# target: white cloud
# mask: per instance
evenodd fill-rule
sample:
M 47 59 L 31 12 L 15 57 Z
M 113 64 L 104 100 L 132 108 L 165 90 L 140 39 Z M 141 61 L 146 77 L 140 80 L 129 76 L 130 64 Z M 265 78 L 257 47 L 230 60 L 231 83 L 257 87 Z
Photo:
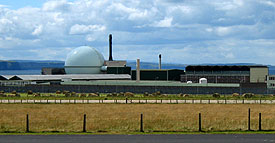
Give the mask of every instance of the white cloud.
M 275 2 L 273 1 L 266 0 L 263 0 L 259 1 L 259 2 L 267 5 L 273 7 L 275 7 Z
M 70 29 L 70 34 L 85 34 L 90 32 L 99 31 L 103 31 L 107 28 L 105 26 L 101 25 L 82 25 L 77 24 L 73 25 Z
M 43 11 L 65 11 L 69 10 L 70 6 L 70 2 L 69 4 L 66 0 L 56 0 L 52 1 L 49 1 L 45 3 L 44 4 L 42 8 Z
M 90 41 L 88 42 L 95 41 L 96 40 L 93 35 L 87 35 L 86 37 L 86 41 Z
M 6 5 L 1 5 L 0 3 L 0 8 L 4 8 L 9 6 Z
M 224 36 L 230 34 L 231 30 L 231 28 L 229 27 L 217 27 L 216 29 L 217 35 L 222 36 Z
M 113 1 L 105 0 L 78 0 L 74 1 L 58 0 L 49 0 L 44 3 L 42 7 L 23 7 L 19 9 L 9 9 L 9 7 L 0 6 L 0 40 L 1 56 L 5 58 L 12 57 L 16 59 L 64 59 L 69 50 L 63 50 L 65 47 L 71 49 L 78 46 L 89 45 L 96 48 L 106 56 L 108 52 L 108 34 L 113 33 L 114 56 L 120 59 L 129 59 L 133 60 L 138 57 L 142 58 L 142 61 L 149 61 L 158 62 L 152 56 L 162 52 L 164 57 L 164 62 L 193 63 L 251 62 L 260 63 L 270 63 L 275 64 L 274 59 L 275 48 L 274 39 L 275 28 L 274 1 L 269 0 L 255 1 L 232 0 L 226 1 L 215 0 L 211 1 L 182 1 L 154 0 L 150 1 L 122 0 Z M 52 54 L 44 54 L 48 52 Z
M 157 27 L 171 27 L 172 25 L 173 17 L 165 17 L 164 19 L 154 23 L 155 24 L 153 24 L 150 26 Z
M 40 25 L 36 27 L 32 33 L 32 35 L 38 36 L 39 35 L 43 32 L 43 27 L 44 26 Z

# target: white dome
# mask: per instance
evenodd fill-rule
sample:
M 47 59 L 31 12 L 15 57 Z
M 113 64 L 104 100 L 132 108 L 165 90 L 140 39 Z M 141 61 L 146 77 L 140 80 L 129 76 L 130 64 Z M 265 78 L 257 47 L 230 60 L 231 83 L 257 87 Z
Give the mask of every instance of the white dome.
M 94 48 L 87 46 L 81 46 L 83 47 L 79 47 L 71 51 L 67 56 L 65 63 L 65 70 L 67 74 L 97 74 L 101 72 L 101 67 L 103 66 L 104 62 L 104 58 L 102 54 L 100 53 Z

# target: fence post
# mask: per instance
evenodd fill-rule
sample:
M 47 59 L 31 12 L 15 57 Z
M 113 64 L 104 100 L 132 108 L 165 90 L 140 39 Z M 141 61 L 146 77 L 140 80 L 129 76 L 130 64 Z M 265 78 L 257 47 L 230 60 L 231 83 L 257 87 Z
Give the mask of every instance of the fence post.
M 260 105 L 261 103 L 261 98 L 260 100 Z
M 143 114 L 141 112 L 140 121 L 140 132 L 144 132 L 143 127 Z
M 263 130 L 261 128 L 261 113 L 259 113 L 259 131 Z
M 201 132 L 202 131 L 201 126 L 201 113 L 199 113 L 199 131 Z
M 29 117 L 27 113 L 26 118 L 26 131 L 28 134 L 29 130 Z
M 86 132 L 86 114 L 84 114 L 83 123 L 83 132 Z
M 126 98 L 126 105 L 128 102 L 128 98 Z
M 248 131 L 250 131 L 250 107 L 248 110 Z

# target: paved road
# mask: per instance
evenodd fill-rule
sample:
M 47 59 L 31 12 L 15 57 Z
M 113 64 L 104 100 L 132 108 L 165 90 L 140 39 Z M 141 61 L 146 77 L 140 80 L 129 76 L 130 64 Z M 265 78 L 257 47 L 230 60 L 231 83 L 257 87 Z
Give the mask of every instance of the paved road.
M 236 135 L 230 134 L 220 134 L 222 135 L 212 134 L 208 135 L 204 134 L 205 135 L 4 135 L 0 136 L 0 143 L 18 143 L 16 142 L 25 143 L 82 143 L 86 142 L 99 143 L 184 143 L 182 142 L 191 143 L 271 143 L 275 142 L 275 134 L 243 134 L 245 135 L 237 134 Z

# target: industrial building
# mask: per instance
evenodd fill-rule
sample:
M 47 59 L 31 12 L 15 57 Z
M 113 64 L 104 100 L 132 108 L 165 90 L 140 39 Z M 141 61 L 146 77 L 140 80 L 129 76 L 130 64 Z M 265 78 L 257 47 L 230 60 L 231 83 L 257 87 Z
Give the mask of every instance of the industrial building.
M 13 90 L 22 91 L 32 90 L 40 92 L 53 92 L 56 90 L 64 90 L 88 92 L 134 92 L 139 93 L 160 91 L 163 93 L 168 93 L 207 94 L 211 94 L 216 92 L 224 94 L 231 94 L 235 92 L 241 93 L 252 92 L 252 93 L 265 94 L 275 93 L 275 76 L 269 75 L 267 66 L 258 65 L 254 66 L 249 65 L 245 66 L 207 65 L 188 65 L 185 70 L 177 69 L 161 69 L 161 55 L 159 55 L 159 69 L 140 69 L 140 59 L 137 60 L 136 70 L 132 70 L 131 67 L 127 66 L 127 62 L 122 60 L 114 60 L 112 56 L 112 36 L 110 33 L 109 38 L 109 60 L 104 60 L 103 56 L 97 49 L 87 46 L 82 46 L 75 49 L 70 52 L 66 59 L 64 68 L 42 68 L 42 75 L 11 75 L 13 76 L 0 75 L 0 89 L 9 91 Z
M 271 89 L 274 89 L 275 91 L 275 75 L 269 75 L 267 78 L 267 87 Z
M 191 65 L 186 67 L 186 69 L 185 74 L 181 74 L 181 82 L 185 82 L 198 83 L 200 78 L 206 78 L 208 83 L 266 83 L 268 74 L 268 67 L 266 66 L 199 66 L 201 65 L 191 66 Z
M 144 69 L 140 70 L 140 80 L 149 80 L 156 81 L 154 80 L 169 81 L 180 81 L 180 76 L 185 74 L 184 70 L 174 69 Z M 131 73 L 131 78 L 132 80 L 136 80 L 136 70 L 132 70 Z

